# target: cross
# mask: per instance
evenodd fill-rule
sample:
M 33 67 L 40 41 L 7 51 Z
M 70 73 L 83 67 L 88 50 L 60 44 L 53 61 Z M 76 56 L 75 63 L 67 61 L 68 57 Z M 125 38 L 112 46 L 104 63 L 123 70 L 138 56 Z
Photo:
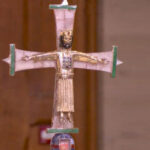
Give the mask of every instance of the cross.
M 107 52 L 97 53 L 85 53 L 77 51 L 72 50 L 73 35 L 73 31 L 74 19 L 77 6 L 75 5 L 68 5 L 67 1 L 64 0 L 62 4 L 58 5 L 50 5 L 49 8 L 54 10 L 55 17 L 56 23 L 56 38 L 57 50 L 50 52 L 45 53 L 39 52 L 34 52 L 18 49 L 15 46 L 15 44 L 10 44 L 10 54 L 8 58 L 4 59 L 10 66 L 10 75 L 14 76 L 15 72 L 29 69 L 46 68 L 55 68 L 56 72 L 55 79 L 54 104 L 53 109 L 52 128 L 48 130 L 51 133 L 64 133 L 62 132 L 69 133 L 73 133 L 78 132 L 78 129 L 74 128 L 72 115 L 74 112 L 74 94 L 73 83 L 74 69 L 78 68 L 91 70 L 104 71 L 112 74 L 112 77 L 115 77 L 116 69 L 116 65 L 123 63 L 117 59 L 117 46 L 113 46 L 112 50 Z

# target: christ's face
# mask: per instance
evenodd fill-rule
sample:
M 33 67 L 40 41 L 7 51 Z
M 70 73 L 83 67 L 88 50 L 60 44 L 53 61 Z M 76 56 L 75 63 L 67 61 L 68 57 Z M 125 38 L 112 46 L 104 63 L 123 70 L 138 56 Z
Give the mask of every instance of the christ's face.
M 63 33 L 64 40 L 63 38 L 64 42 L 64 43 L 68 43 L 68 44 L 72 42 L 72 31 L 67 31 Z
M 72 46 L 73 35 L 72 30 L 69 30 L 61 32 L 60 39 L 60 47 L 67 49 L 71 48 Z

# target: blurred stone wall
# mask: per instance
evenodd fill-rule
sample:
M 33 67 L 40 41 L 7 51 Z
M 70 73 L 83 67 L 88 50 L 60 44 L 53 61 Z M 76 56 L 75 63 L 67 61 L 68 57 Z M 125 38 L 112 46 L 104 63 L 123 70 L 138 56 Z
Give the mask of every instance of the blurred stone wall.
M 102 127 L 100 134 L 100 137 L 102 137 L 102 141 L 99 140 L 100 150 L 133 150 L 150 149 L 150 116 L 149 118 L 150 110 L 150 44 L 150 1 L 146 0 L 105 0 L 99 3 L 100 10 L 98 15 L 102 17 L 102 21 L 99 19 L 99 28 L 100 26 L 99 38 L 103 38 L 102 45 L 99 45 L 99 48 L 105 50 L 110 50 L 113 45 L 118 45 L 118 55 L 121 60 L 125 63 L 117 68 L 117 75 L 115 79 L 110 78 L 108 74 L 103 74 L 99 84 L 100 84 L 99 93 L 101 93 L 100 102 L 102 110 L 100 112 L 100 124 Z

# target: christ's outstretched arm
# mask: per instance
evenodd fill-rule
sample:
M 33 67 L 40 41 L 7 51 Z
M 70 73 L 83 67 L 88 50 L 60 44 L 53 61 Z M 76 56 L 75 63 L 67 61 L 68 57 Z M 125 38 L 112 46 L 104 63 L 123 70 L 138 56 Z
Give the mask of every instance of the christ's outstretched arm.
M 92 56 L 88 54 L 80 52 L 74 51 L 73 57 L 74 59 L 74 61 L 87 62 L 87 63 L 96 64 L 100 63 L 103 64 L 108 64 L 109 62 L 107 59 L 103 58 L 99 58 L 95 56 Z
M 22 58 L 22 60 L 27 61 L 32 60 L 36 62 L 37 61 L 52 61 L 56 60 L 58 55 L 57 56 L 57 52 L 47 52 L 49 53 L 44 53 L 30 56 L 26 56 Z

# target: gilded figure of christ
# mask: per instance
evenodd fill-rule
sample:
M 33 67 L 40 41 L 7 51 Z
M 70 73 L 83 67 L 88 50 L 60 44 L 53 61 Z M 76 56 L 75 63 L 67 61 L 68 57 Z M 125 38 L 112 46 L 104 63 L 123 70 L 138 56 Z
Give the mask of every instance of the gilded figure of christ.
M 61 49 L 58 51 L 50 52 L 43 54 L 26 57 L 22 58 L 26 61 L 28 60 L 39 61 L 43 61 L 47 60 L 50 61 L 54 61 L 56 65 L 55 64 L 56 74 L 55 97 L 56 101 L 55 108 L 57 113 L 59 113 L 60 119 L 60 120 L 62 123 L 65 119 L 64 115 L 67 115 L 67 118 L 71 123 L 72 119 L 72 114 L 74 111 L 74 97 L 73 80 L 74 72 L 73 68 L 74 62 L 85 62 L 93 64 L 99 64 L 97 63 L 107 64 L 107 60 L 103 59 L 100 59 L 96 57 L 89 55 L 85 53 L 74 51 L 71 50 L 72 42 L 72 32 L 70 31 L 66 31 L 65 33 L 61 33 L 60 40 L 60 45 Z

